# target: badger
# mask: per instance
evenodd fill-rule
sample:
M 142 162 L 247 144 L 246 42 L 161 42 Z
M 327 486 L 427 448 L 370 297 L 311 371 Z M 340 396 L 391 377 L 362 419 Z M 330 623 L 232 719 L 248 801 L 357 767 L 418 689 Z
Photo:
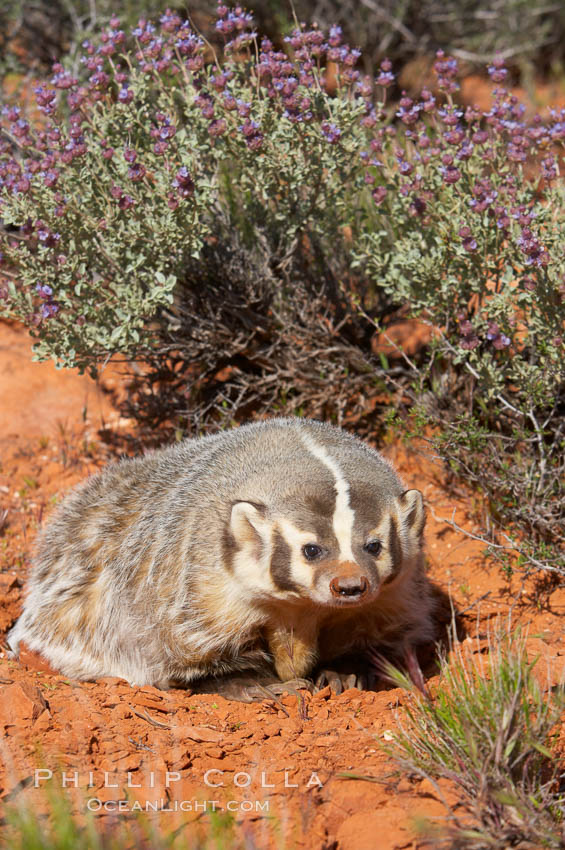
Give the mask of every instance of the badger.
M 147 452 L 143 457 L 120 459 L 80 484 L 63 500 L 39 535 L 23 610 L 7 639 L 15 657 L 21 641 L 68 677 L 85 680 L 115 675 L 135 685 L 184 686 L 205 677 L 269 668 L 281 682 L 308 677 L 316 667 L 347 655 L 391 651 L 395 657 L 403 656 L 419 677 L 415 649 L 434 638 L 434 597 L 425 571 L 422 538 L 426 516 L 420 491 L 405 488 L 389 462 L 361 439 L 335 426 L 302 418 L 273 418 Z

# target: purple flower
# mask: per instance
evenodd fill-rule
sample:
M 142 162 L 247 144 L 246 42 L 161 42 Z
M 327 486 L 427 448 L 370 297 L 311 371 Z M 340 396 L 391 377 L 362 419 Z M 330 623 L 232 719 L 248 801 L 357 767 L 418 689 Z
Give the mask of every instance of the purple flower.
M 38 282 L 36 286 L 37 291 L 42 298 L 49 298 L 52 294 L 53 291 L 51 287 L 45 284 L 42 284 Z
M 557 177 L 557 167 L 555 157 L 554 155 L 549 155 L 542 160 L 542 174 L 545 180 L 549 182 L 553 180 Z
M 59 176 L 59 171 L 55 169 L 48 169 L 43 176 L 44 183 L 48 188 L 52 188 L 56 186 Z
M 379 205 L 383 202 L 389 192 L 385 186 L 379 186 L 372 192 L 372 196 L 376 204 Z
M 469 159 L 472 154 L 474 149 L 474 145 L 470 142 L 465 142 L 461 147 L 457 153 L 456 158 L 461 161 L 465 161 Z
M 409 207 L 410 215 L 417 216 L 423 216 L 427 207 L 426 203 L 423 199 L 416 195 L 415 195 Z
M 414 101 L 410 98 L 406 96 L 406 92 L 402 92 L 403 95 L 399 103 L 399 109 L 396 113 L 396 116 L 400 118 L 406 125 L 414 124 L 418 119 L 420 108 L 419 104 L 414 104 Z
M 118 94 L 118 100 L 122 103 L 129 104 L 133 99 L 133 92 L 130 91 L 127 86 L 123 86 L 120 90 Z
M 110 82 L 110 78 L 108 74 L 103 71 L 98 71 L 90 77 L 90 82 L 91 86 L 97 88 L 102 89 L 106 89 Z
M 239 131 L 246 137 L 250 137 L 256 134 L 259 128 L 259 124 L 257 122 L 248 119 L 244 124 L 239 126 Z
M 336 144 L 339 140 L 341 136 L 341 131 L 335 124 L 325 121 L 324 121 L 321 126 L 322 133 L 330 144 Z
M 31 183 L 28 177 L 22 176 L 16 183 L 14 188 L 16 193 L 23 194 L 27 194 L 27 193 L 31 187 Z
M 41 310 L 41 314 L 44 319 L 50 318 L 56 315 L 59 310 L 59 306 L 53 301 L 50 301 L 42 305 Z
M 395 77 L 392 71 L 392 64 L 388 58 L 385 58 L 380 65 L 380 72 L 375 80 L 376 84 L 380 85 L 386 88 L 395 82 Z
M 210 136 L 215 137 L 222 135 L 226 132 L 227 128 L 227 123 L 224 118 L 220 118 L 213 121 L 209 124 L 208 129 Z
M 68 89 L 77 84 L 78 80 L 72 76 L 69 72 L 65 72 L 62 65 L 56 62 L 53 66 L 53 70 L 55 73 L 51 81 L 52 85 L 59 89 Z
M 431 112 L 435 107 L 436 103 L 436 99 L 432 94 L 427 87 L 424 87 L 421 92 L 422 101 L 419 105 L 420 109 L 426 112 Z
M 376 84 L 381 86 L 387 88 L 392 85 L 395 81 L 395 76 L 391 71 L 387 72 L 381 71 L 375 79 Z
M 124 159 L 129 163 L 134 163 L 137 157 L 137 155 L 136 151 L 130 148 L 125 148 L 124 151 Z
M 436 53 L 436 60 L 433 67 L 438 81 L 438 88 L 447 93 L 454 93 L 459 87 L 456 80 L 458 69 L 456 60 L 452 57 L 446 57 L 443 50 L 439 49 Z
M 487 330 L 487 339 L 492 342 L 493 346 L 498 350 L 501 350 L 507 347 L 511 344 L 511 340 L 501 332 L 497 323 L 491 321 L 488 323 Z
M 36 102 L 41 111 L 45 114 L 49 114 L 54 111 L 57 92 L 51 89 L 47 89 L 43 86 L 36 86 L 34 90 Z
M 466 350 L 472 350 L 477 347 L 481 343 L 474 331 L 470 333 L 465 335 L 460 338 L 460 347 Z
M 139 163 L 134 163 L 128 171 L 128 178 L 132 180 L 132 182 L 140 182 L 144 177 L 146 173 L 146 169 L 143 165 Z
M 341 43 L 343 33 L 341 27 L 337 25 L 333 25 L 330 29 L 329 37 L 328 42 L 331 47 L 338 47 Z
M 246 138 L 246 144 L 249 150 L 254 151 L 259 150 L 262 146 L 264 139 L 263 133 L 258 132 L 253 135 Z
M 461 239 L 464 250 L 470 252 L 474 252 L 477 248 L 477 244 L 476 240 L 473 236 L 471 230 L 468 226 L 465 225 L 459 229 L 459 235 Z
M 410 163 L 402 159 L 398 159 L 398 166 L 400 173 L 404 176 L 408 176 L 413 173 L 414 167 Z
M 119 208 L 124 211 L 129 209 L 133 206 L 135 202 L 133 198 L 129 195 L 125 194 L 120 199 L 118 203 Z
M 477 130 L 472 136 L 472 141 L 475 143 L 480 145 L 486 143 L 488 140 L 488 132 L 484 130 Z
M 172 125 L 169 124 L 167 119 L 167 123 L 159 130 L 159 140 L 164 141 L 173 138 L 176 133 L 176 128 Z
M 172 186 L 176 188 L 180 196 L 185 198 L 193 194 L 194 190 L 194 183 L 191 175 L 186 166 L 182 166 L 177 173 L 172 181 Z
M 504 65 L 504 60 L 500 57 L 496 57 L 493 61 L 493 63 L 487 67 L 488 73 L 493 82 L 499 83 L 504 81 L 507 76 L 508 72 Z
M 457 182 L 461 177 L 461 173 L 457 167 L 453 166 L 449 166 L 439 169 L 442 174 L 444 182 L 448 184 L 453 184 Z

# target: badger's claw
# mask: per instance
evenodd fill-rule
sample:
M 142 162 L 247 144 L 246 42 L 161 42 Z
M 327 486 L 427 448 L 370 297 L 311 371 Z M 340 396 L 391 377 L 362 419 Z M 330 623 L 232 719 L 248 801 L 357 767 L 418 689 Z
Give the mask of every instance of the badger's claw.
M 250 687 L 247 692 L 256 694 L 255 700 L 261 700 L 272 697 L 278 698 L 285 693 L 295 694 L 299 690 L 307 690 L 312 694 L 314 687 L 312 681 L 300 678 L 297 678 L 283 682 L 275 681 L 266 685 L 261 682 L 255 684 L 255 687 Z
M 296 678 L 282 683 L 276 676 L 265 676 L 237 674 L 228 675 L 220 677 L 209 677 L 198 682 L 194 682 L 190 685 L 192 693 L 201 693 L 216 694 L 228 699 L 249 703 L 262 701 L 266 699 L 276 699 L 285 692 L 294 693 L 301 689 L 306 689 L 312 692 L 314 686 L 312 682 L 305 679 Z
M 322 669 L 315 680 L 314 693 L 318 692 L 328 685 L 332 689 L 337 696 L 345 690 L 352 688 L 356 688 L 360 690 L 367 690 L 368 683 L 367 678 L 364 674 L 348 673 L 344 673 L 332 670 Z

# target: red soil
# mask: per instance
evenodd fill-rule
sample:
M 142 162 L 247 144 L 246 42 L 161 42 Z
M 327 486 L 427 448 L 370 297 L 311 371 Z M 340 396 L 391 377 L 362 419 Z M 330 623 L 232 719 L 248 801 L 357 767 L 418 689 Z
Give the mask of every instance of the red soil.
M 258 847 L 288 847 L 363 850 L 419 847 L 414 820 L 423 815 L 437 822 L 445 812 L 430 783 L 390 777 L 393 766 L 379 747 L 396 727 L 405 692 L 391 688 L 363 693 L 350 689 L 338 697 L 328 689 L 312 697 L 302 691 L 303 712 L 295 695 L 282 697 L 282 706 L 272 701 L 248 705 L 211 695 L 191 695 L 183 690 L 160 691 L 152 687 L 131 687 L 120 678 L 78 683 L 50 671 L 28 652 L 15 662 L 3 650 L 0 661 L 0 799 L 42 807 L 43 794 L 33 783 L 35 769 L 66 770 L 68 786 L 78 771 L 77 806 L 84 808 L 79 795 L 104 801 L 123 800 L 129 770 L 131 800 L 158 801 L 172 809 L 174 801 L 217 801 L 217 807 L 233 806 L 240 835 L 252 838 Z M 0 635 L 4 635 L 19 614 L 36 528 L 50 511 L 55 496 L 62 497 L 69 487 L 106 462 L 110 452 L 99 431 L 129 427 L 112 408 L 103 389 L 88 378 L 29 361 L 29 338 L 20 330 L 0 322 L 0 505 L 8 512 L 0 538 Z M 452 519 L 470 532 L 479 531 L 472 513 L 476 499 L 462 488 L 449 495 L 441 469 L 428 457 L 407 452 L 398 441 L 380 448 L 394 462 L 408 486 L 422 489 L 428 505 L 427 547 L 431 577 L 461 611 L 471 651 L 478 651 L 473 637 L 512 609 L 514 621 L 529 629 L 528 650 L 550 662 L 552 684 L 562 675 L 565 664 L 564 630 L 565 589 L 555 590 L 536 604 L 527 583 L 505 581 L 495 566 L 484 561 L 482 544 L 458 532 L 441 520 Z M 159 826 L 171 830 L 183 819 L 191 819 L 193 835 L 205 823 L 200 811 L 160 813 Z M 344 778 L 346 771 L 380 781 Z M 445 788 L 447 800 L 456 801 L 451 789 Z M 268 802 L 268 810 L 256 807 Z

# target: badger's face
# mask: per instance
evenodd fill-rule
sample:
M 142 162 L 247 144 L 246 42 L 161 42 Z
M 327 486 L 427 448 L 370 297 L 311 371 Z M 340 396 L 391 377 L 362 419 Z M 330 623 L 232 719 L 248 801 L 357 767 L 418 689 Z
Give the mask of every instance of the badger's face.
M 374 601 L 382 589 L 398 579 L 419 554 L 425 518 L 422 496 L 418 490 L 408 490 L 398 495 L 385 495 L 367 483 L 346 482 L 342 481 L 331 487 L 323 485 L 308 487 L 288 498 L 285 505 L 270 506 L 262 503 L 236 502 L 232 508 L 228 532 L 231 564 L 239 582 L 261 598 L 296 599 L 310 600 L 319 605 L 337 607 L 361 606 Z

